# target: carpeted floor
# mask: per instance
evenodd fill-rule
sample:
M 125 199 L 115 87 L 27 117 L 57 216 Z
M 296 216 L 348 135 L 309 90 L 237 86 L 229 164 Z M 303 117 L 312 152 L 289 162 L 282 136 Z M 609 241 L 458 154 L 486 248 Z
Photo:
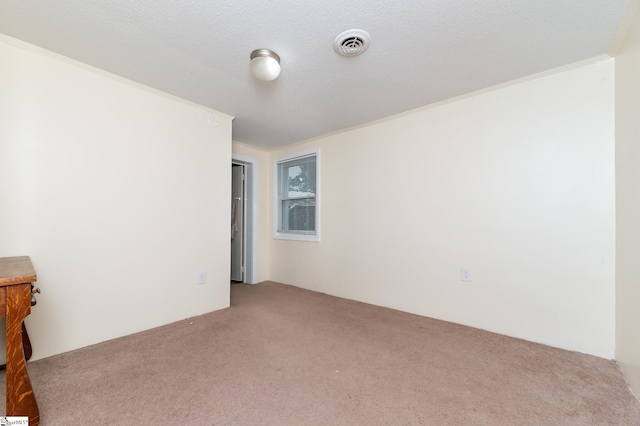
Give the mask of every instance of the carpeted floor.
M 634 398 L 614 362 L 549 347 L 470 328 L 269 282 L 253 286 L 232 285 L 232 308 L 30 363 L 29 370 L 40 408 L 43 425 L 322 425 L 640 425 L 640 403 Z

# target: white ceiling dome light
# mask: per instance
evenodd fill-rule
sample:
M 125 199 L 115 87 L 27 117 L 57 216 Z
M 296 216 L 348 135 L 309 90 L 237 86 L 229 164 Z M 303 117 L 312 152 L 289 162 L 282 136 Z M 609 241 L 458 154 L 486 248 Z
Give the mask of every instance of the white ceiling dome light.
M 334 49 L 339 55 L 350 57 L 359 55 L 368 49 L 370 42 L 370 35 L 365 31 L 357 29 L 352 29 L 340 33 L 333 42 Z
M 250 56 L 251 61 L 250 66 L 250 70 L 254 77 L 262 81 L 271 81 L 275 79 L 279 76 L 281 70 L 280 63 L 280 57 L 274 52 L 268 49 L 257 49 L 252 52 Z

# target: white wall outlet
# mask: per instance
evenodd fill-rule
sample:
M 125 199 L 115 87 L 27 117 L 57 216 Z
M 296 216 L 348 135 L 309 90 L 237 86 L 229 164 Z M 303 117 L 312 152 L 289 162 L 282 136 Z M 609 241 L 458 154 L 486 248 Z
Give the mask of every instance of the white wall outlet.
M 461 281 L 468 282 L 472 282 L 472 272 L 471 268 L 462 268 L 460 269 Z
M 199 271 L 197 275 L 197 283 L 200 284 L 205 284 L 206 282 L 206 271 Z

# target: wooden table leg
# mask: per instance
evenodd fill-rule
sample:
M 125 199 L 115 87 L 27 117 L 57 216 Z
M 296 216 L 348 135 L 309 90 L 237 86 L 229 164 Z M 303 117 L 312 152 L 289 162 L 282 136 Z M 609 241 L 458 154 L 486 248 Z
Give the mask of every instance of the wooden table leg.
M 25 358 L 26 361 L 29 361 L 33 353 L 32 346 L 24 321 L 22 324 L 22 338 L 24 350 Z M 1 366 L 0 364 L 0 371 L 6 370 L 6 364 L 2 364 Z
M 27 284 L 8 286 L 6 290 L 6 327 L 7 349 L 6 373 L 7 387 L 7 416 L 28 416 L 30 425 L 34 426 L 39 424 L 39 411 L 31 383 L 28 375 L 24 353 L 22 330 L 22 324 L 25 317 L 30 313 L 31 285 Z

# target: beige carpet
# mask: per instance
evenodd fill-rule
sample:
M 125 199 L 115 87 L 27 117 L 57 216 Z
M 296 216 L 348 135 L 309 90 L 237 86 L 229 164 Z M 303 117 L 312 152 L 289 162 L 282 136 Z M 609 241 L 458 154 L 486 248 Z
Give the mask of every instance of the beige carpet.
M 275 283 L 264 283 L 254 286 L 232 285 L 232 308 L 30 363 L 29 368 L 44 425 L 409 425 L 640 425 L 640 403 L 633 397 L 614 362 L 549 347 L 449 323 L 346 300 Z

